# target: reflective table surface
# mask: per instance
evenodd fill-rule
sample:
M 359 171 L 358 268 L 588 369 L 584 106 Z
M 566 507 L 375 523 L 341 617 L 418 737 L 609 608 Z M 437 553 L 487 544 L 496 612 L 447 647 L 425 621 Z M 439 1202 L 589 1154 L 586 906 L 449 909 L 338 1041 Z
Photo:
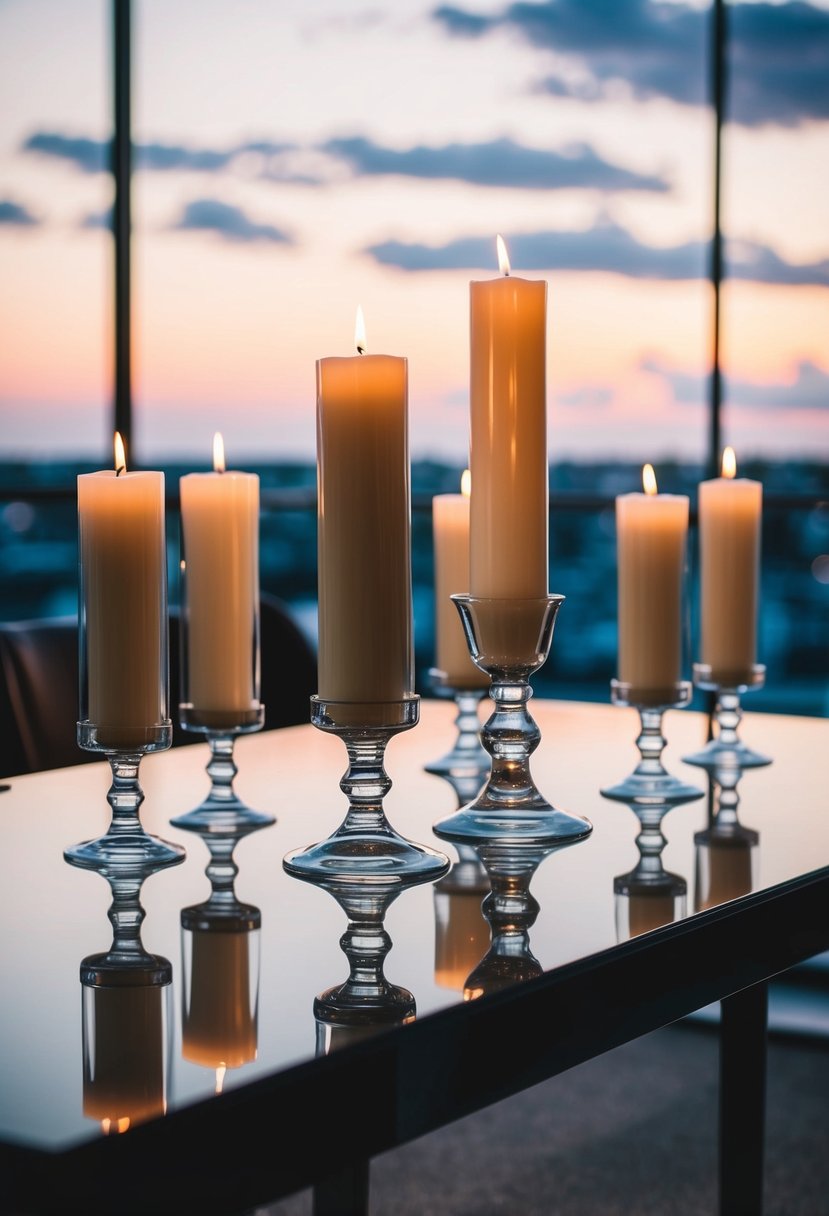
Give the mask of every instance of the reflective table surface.
M 67 865 L 63 848 L 107 829 L 110 769 L 103 763 L 7 779 L 0 801 L 3 876 L 0 897 L 4 981 L 0 1013 L 0 1144 L 59 1152 L 200 1103 L 221 1103 L 226 1095 L 362 1036 L 371 1026 L 340 1034 L 319 1027 L 314 1000 L 347 979 L 349 968 L 340 941 L 348 920 L 331 894 L 285 873 L 285 854 L 331 835 L 347 810 L 339 784 L 346 765 L 342 744 L 309 725 L 241 737 L 236 745 L 236 791 L 249 807 L 275 816 L 275 823 L 238 841 L 235 893 L 247 910 L 233 933 L 199 934 L 198 917 L 182 925 L 182 911 L 208 900 L 207 847 L 197 835 L 172 828 L 170 820 L 201 803 L 207 792 L 207 745 L 202 743 L 146 757 L 141 764 L 142 820 L 147 830 L 186 848 L 185 863 L 147 877 L 139 894 L 146 916 L 140 933 L 146 950 L 171 962 L 172 976 L 160 1002 L 145 992 L 102 1002 L 80 982 L 81 960 L 110 947 L 110 886 L 100 875 Z M 741 735 L 773 762 L 742 774 L 738 786 L 742 844 L 701 837 L 718 803 L 706 772 L 681 760 L 704 744 L 709 720 L 697 712 L 676 709 L 665 716 L 665 767 L 702 791 L 702 798 L 670 809 L 661 824 L 666 842 L 657 863 L 673 882 L 672 891 L 636 888 L 638 819 L 631 809 L 600 794 L 630 772 L 636 760 L 637 714 L 619 706 L 533 700 L 530 707 L 543 737 L 531 764 L 536 782 L 552 802 L 591 820 L 590 837 L 538 859 L 525 877 L 533 901 L 523 934 L 513 935 L 497 966 L 480 968 L 494 945 L 480 906 L 488 884 L 431 830 L 459 804 L 451 784 L 424 768 L 453 745 L 455 710 L 448 701 L 423 699 L 418 726 L 390 741 L 385 764 L 393 785 L 385 800 L 386 814 L 398 833 L 446 853 L 454 864 L 448 879 L 404 889 L 385 909 L 384 928 L 390 940 L 383 967 L 388 984 L 407 990 L 413 1001 L 405 1020 L 421 1021 L 450 1007 L 609 949 L 631 935 L 670 933 L 670 922 L 705 915 L 704 908 L 791 882 L 829 868 L 827 792 L 829 721 L 745 712 Z M 119 1043 L 133 1042 L 133 1059 L 119 1065 Z

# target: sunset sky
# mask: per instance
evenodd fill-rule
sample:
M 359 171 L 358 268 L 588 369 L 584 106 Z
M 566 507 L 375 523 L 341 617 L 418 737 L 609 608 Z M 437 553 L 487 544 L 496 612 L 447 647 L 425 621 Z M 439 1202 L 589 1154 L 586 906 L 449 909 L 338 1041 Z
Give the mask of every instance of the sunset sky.
M 208 456 L 214 429 L 223 430 L 230 462 L 314 456 L 315 359 L 352 352 L 355 307 L 365 312 L 369 350 L 409 357 L 411 454 L 464 462 L 468 439 L 468 283 L 497 274 L 495 235 L 504 234 L 515 274 L 548 280 L 549 456 L 703 459 L 712 298 L 705 280 L 712 218 L 713 117 L 706 101 L 709 6 L 649 0 L 543 0 L 539 3 L 345 3 L 341 0 L 134 0 L 134 180 L 135 441 L 142 460 Z M 110 129 L 109 5 L 103 0 L 0 0 L 0 456 L 104 453 L 109 445 L 111 239 L 106 227 L 112 185 L 104 166 Z M 732 50 L 723 183 L 728 282 L 723 294 L 724 436 L 744 456 L 829 455 L 829 3 L 752 3 L 730 5 Z

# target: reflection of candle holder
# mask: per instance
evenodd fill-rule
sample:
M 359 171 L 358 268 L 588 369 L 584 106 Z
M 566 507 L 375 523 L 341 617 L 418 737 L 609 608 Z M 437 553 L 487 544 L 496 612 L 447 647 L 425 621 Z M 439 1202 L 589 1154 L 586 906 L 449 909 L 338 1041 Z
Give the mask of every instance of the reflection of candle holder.
M 166 1112 L 166 1079 L 169 1071 L 171 964 L 166 958 L 146 952 L 140 937 L 145 914 L 139 898 L 144 879 L 161 867 L 138 862 L 129 866 L 120 856 L 117 862 L 97 867 L 108 881 L 113 897 L 108 914 L 114 936 L 109 951 L 85 957 L 81 964 L 84 1078 L 83 1085 L 83 1114 L 100 1121 L 105 1133 L 122 1132 L 135 1124 Z
M 434 826 L 437 835 L 451 841 L 512 840 L 530 843 L 574 843 L 593 831 L 588 819 L 554 808 L 539 792 L 530 773 L 530 757 L 540 743 L 541 733 L 526 707 L 533 693 L 528 679 L 548 658 L 556 615 L 564 597 L 558 594 L 536 599 L 507 600 L 452 595 L 460 613 L 472 659 L 479 668 L 491 675 L 490 696 L 496 708 L 481 730 L 481 743 L 491 758 L 490 775 L 475 799 Z
M 685 917 L 687 908 L 687 883 L 683 877 L 663 869 L 662 852 L 667 842 L 661 828 L 662 820 L 672 806 L 631 804 L 631 808 L 639 820 L 640 830 L 635 842 L 639 853 L 639 859 L 633 870 L 614 879 L 614 886 L 617 938 L 622 941 Z
M 325 1054 L 336 1046 L 370 1035 L 380 1029 L 413 1021 L 416 1014 L 415 999 L 409 990 L 389 983 L 384 972 L 384 961 L 393 945 L 384 925 L 387 909 L 407 885 L 414 885 L 427 881 L 429 875 L 419 872 L 376 869 L 371 877 L 361 873 L 349 876 L 316 868 L 312 871 L 294 872 L 286 865 L 288 872 L 325 890 L 335 899 L 347 916 L 348 925 L 339 943 L 349 963 L 349 976 L 345 982 L 325 990 L 314 999 L 314 1014 L 317 1025 L 317 1054 Z
M 435 983 L 442 987 L 464 992 L 467 977 L 489 948 L 490 926 L 483 912 L 482 901 L 492 888 L 485 868 L 472 847 L 468 845 L 458 845 L 460 860 L 454 864 L 448 874 L 434 886 L 435 934 Z
M 741 698 L 747 691 L 760 689 L 765 683 L 765 666 L 757 664 L 749 672 L 727 684 L 719 683 L 714 677 L 710 666 L 697 662 L 693 668 L 694 682 L 697 687 L 703 690 L 716 693 L 714 720 L 717 729 L 712 739 L 699 751 L 683 758 L 686 763 L 699 766 L 710 770 L 716 768 L 725 759 L 727 763 L 737 763 L 741 769 L 765 766 L 771 763 L 770 758 L 753 750 L 739 739 L 738 731 L 742 717 Z
M 293 876 L 311 881 L 341 881 L 347 885 L 357 878 L 395 881 L 403 885 L 435 880 L 448 871 L 450 861 L 443 853 L 407 840 L 393 829 L 385 814 L 383 800 L 392 786 L 384 767 L 386 744 L 395 734 L 413 727 L 419 719 L 419 696 L 413 694 L 399 701 L 379 703 L 332 702 L 313 696 L 311 721 L 318 729 L 339 736 L 345 745 L 350 765 L 339 784 L 349 801 L 348 813 L 340 828 L 324 841 L 289 853 L 284 859 L 284 869 Z
M 674 686 L 673 695 L 667 702 L 663 694 L 650 703 L 648 697 L 641 695 L 630 685 L 614 679 L 611 683 L 611 697 L 613 704 L 637 709 L 640 719 L 640 733 L 635 742 L 641 758 L 631 774 L 618 784 L 601 790 L 603 797 L 627 803 L 633 808 L 651 806 L 667 808 L 700 798 L 705 791 L 680 780 L 667 771 L 661 761 L 666 742 L 662 729 L 664 715 L 667 710 L 681 708 L 690 703 L 692 687 L 688 681 L 680 681 Z
M 461 688 L 452 684 L 445 672 L 432 667 L 429 673 L 431 685 L 437 696 L 453 700 L 457 711 L 455 722 L 456 735 L 453 747 L 442 757 L 425 765 L 425 771 L 443 778 L 449 782 L 455 791 L 459 807 L 476 796 L 490 770 L 492 760 L 481 743 L 481 723 L 479 717 L 479 704 L 487 689 L 480 687 Z
M 275 823 L 274 816 L 249 809 L 239 798 L 232 785 L 238 771 L 234 758 L 235 739 L 239 735 L 261 730 L 264 720 L 264 707 L 260 705 L 257 711 L 251 711 L 251 722 L 237 724 L 232 730 L 215 730 L 200 723 L 204 715 L 193 715 L 191 706 L 181 705 L 180 710 L 180 722 L 184 729 L 204 733 L 209 744 L 210 756 L 206 769 L 211 782 L 210 790 L 204 801 L 196 808 L 171 820 L 172 825 L 181 829 L 198 831 L 206 827 L 209 831 L 211 819 L 219 821 L 219 832 L 237 829 L 242 833 Z
M 696 858 L 695 907 L 698 911 L 749 893 L 756 884 L 759 835 L 755 830 L 742 826 L 738 817 L 740 797 L 738 787 L 743 770 L 739 760 L 739 750 L 719 750 L 716 766 L 707 769 L 714 796 L 715 814 L 709 827 L 695 834 Z
M 103 836 L 68 847 L 64 852 L 65 859 L 71 864 L 84 868 L 103 871 L 110 865 L 122 865 L 133 868 L 144 866 L 151 870 L 181 863 L 186 853 L 182 847 L 165 841 L 145 831 L 138 813 L 145 798 L 138 779 L 140 761 L 145 753 L 166 750 L 171 745 L 172 727 L 169 721 L 147 731 L 147 741 L 128 750 L 114 750 L 99 743 L 97 727 L 88 721 L 80 721 L 78 725 L 78 743 L 85 750 L 100 752 L 108 758 L 112 772 L 112 784 L 106 796 L 112 812 L 109 828 Z
M 537 868 L 548 855 L 569 843 L 565 841 L 560 846 L 522 841 L 482 840 L 475 849 L 485 869 L 491 889 L 482 902 L 482 912 L 489 925 L 491 941 L 487 953 L 468 975 L 464 985 L 464 999 L 471 1000 L 543 974 L 543 968 L 530 949 L 529 931 L 537 918 L 540 906 L 530 891 L 530 885 Z

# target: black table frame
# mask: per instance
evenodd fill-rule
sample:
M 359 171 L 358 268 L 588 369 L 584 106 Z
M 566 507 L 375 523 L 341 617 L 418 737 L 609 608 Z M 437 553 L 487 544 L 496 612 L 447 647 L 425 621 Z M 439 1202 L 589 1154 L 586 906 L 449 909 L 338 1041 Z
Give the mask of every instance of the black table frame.
M 758 1216 L 762 1209 L 767 980 L 829 948 L 829 866 L 811 874 L 690 917 L 486 997 L 453 1006 L 355 1044 L 170 1113 L 118 1137 L 99 1137 L 55 1153 L 0 1143 L 1 1213 L 5 1216 L 45 1216 L 76 1211 L 88 1216 L 200 1213 L 204 1216 L 230 1216 L 313 1186 L 315 1216 L 361 1216 L 369 1210 L 369 1163 L 375 1157 L 720 1000 L 722 1004 L 720 1035 L 720 1216 Z

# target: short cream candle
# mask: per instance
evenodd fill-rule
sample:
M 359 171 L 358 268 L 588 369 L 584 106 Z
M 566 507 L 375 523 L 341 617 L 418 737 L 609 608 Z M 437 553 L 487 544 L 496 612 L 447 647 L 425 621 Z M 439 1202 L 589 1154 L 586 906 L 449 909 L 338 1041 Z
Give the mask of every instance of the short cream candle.
M 180 487 L 185 586 L 186 681 L 183 690 L 194 721 L 206 727 L 229 728 L 255 721 L 259 710 L 257 679 L 257 632 L 259 589 L 259 479 L 256 474 L 225 470 L 224 446 L 220 433 L 214 437 L 214 472 L 187 474 L 180 479 Z
M 732 448 L 726 448 L 723 457 L 723 476 L 700 483 L 698 507 L 700 556 L 701 621 L 700 661 L 711 668 L 711 681 L 723 687 L 736 687 L 750 679 L 756 660 L 762 505 L 762 485 L 759 481 L 736 477 L 736 463 Z
M 377 703 L 399 701 L 414 692 L 410 538 L 410 471 L 408 441 L 407 359 L 401 357 L 360 353 L 352 357 L 328 357 L 317 361 L 318 568 L 318 695 L 326 701 Z M 358 353 L 365 350 L 365 336 L 357 334 Z
M 116 434 L 115 469 L 79 475 L 77 484 L 82 601 L 85 631 L 87 696 L 86 719 L 97 727 L 97 739 L 102 747 L 126 751 L 152 740 L 154 728 L 168 720 L 167 587 L 164 476 L 160 471 L 128 472 L 121 436 Z
M 546 410 L 546 282 L 512 277 L 503 241 L 498 239 L 502 278 L 470 283 L 470 399 L 471 427 L 470 464 L 472 480 L 471 511 L 470 594 L 477 597 L 529 599 L 548 595 L 548 467 Z
M 683 646 L 683 597 L 689 506 L 688 496 L 658 493 L 652 466 L 646 465 L 643 472 L 644 493 L 632 493 L 617 496 L 616 503 L 618 603 L 618 680 L 631 687 L 630 701 L 644 705 L 668 705 L 676 700 L 676 687 L 682 678 Z
M 465 470 L 461 482 L 461 492 L 436 495 L 432 499 L 435 579 L 436 668 L 446 674 L 449 686 L 460 689 L 488 687 L 491 679 L 472 662 L 457 607 L 450 597 L 454 594 L 467 594 L 469 590 L 470 497 L 469 470 Z

